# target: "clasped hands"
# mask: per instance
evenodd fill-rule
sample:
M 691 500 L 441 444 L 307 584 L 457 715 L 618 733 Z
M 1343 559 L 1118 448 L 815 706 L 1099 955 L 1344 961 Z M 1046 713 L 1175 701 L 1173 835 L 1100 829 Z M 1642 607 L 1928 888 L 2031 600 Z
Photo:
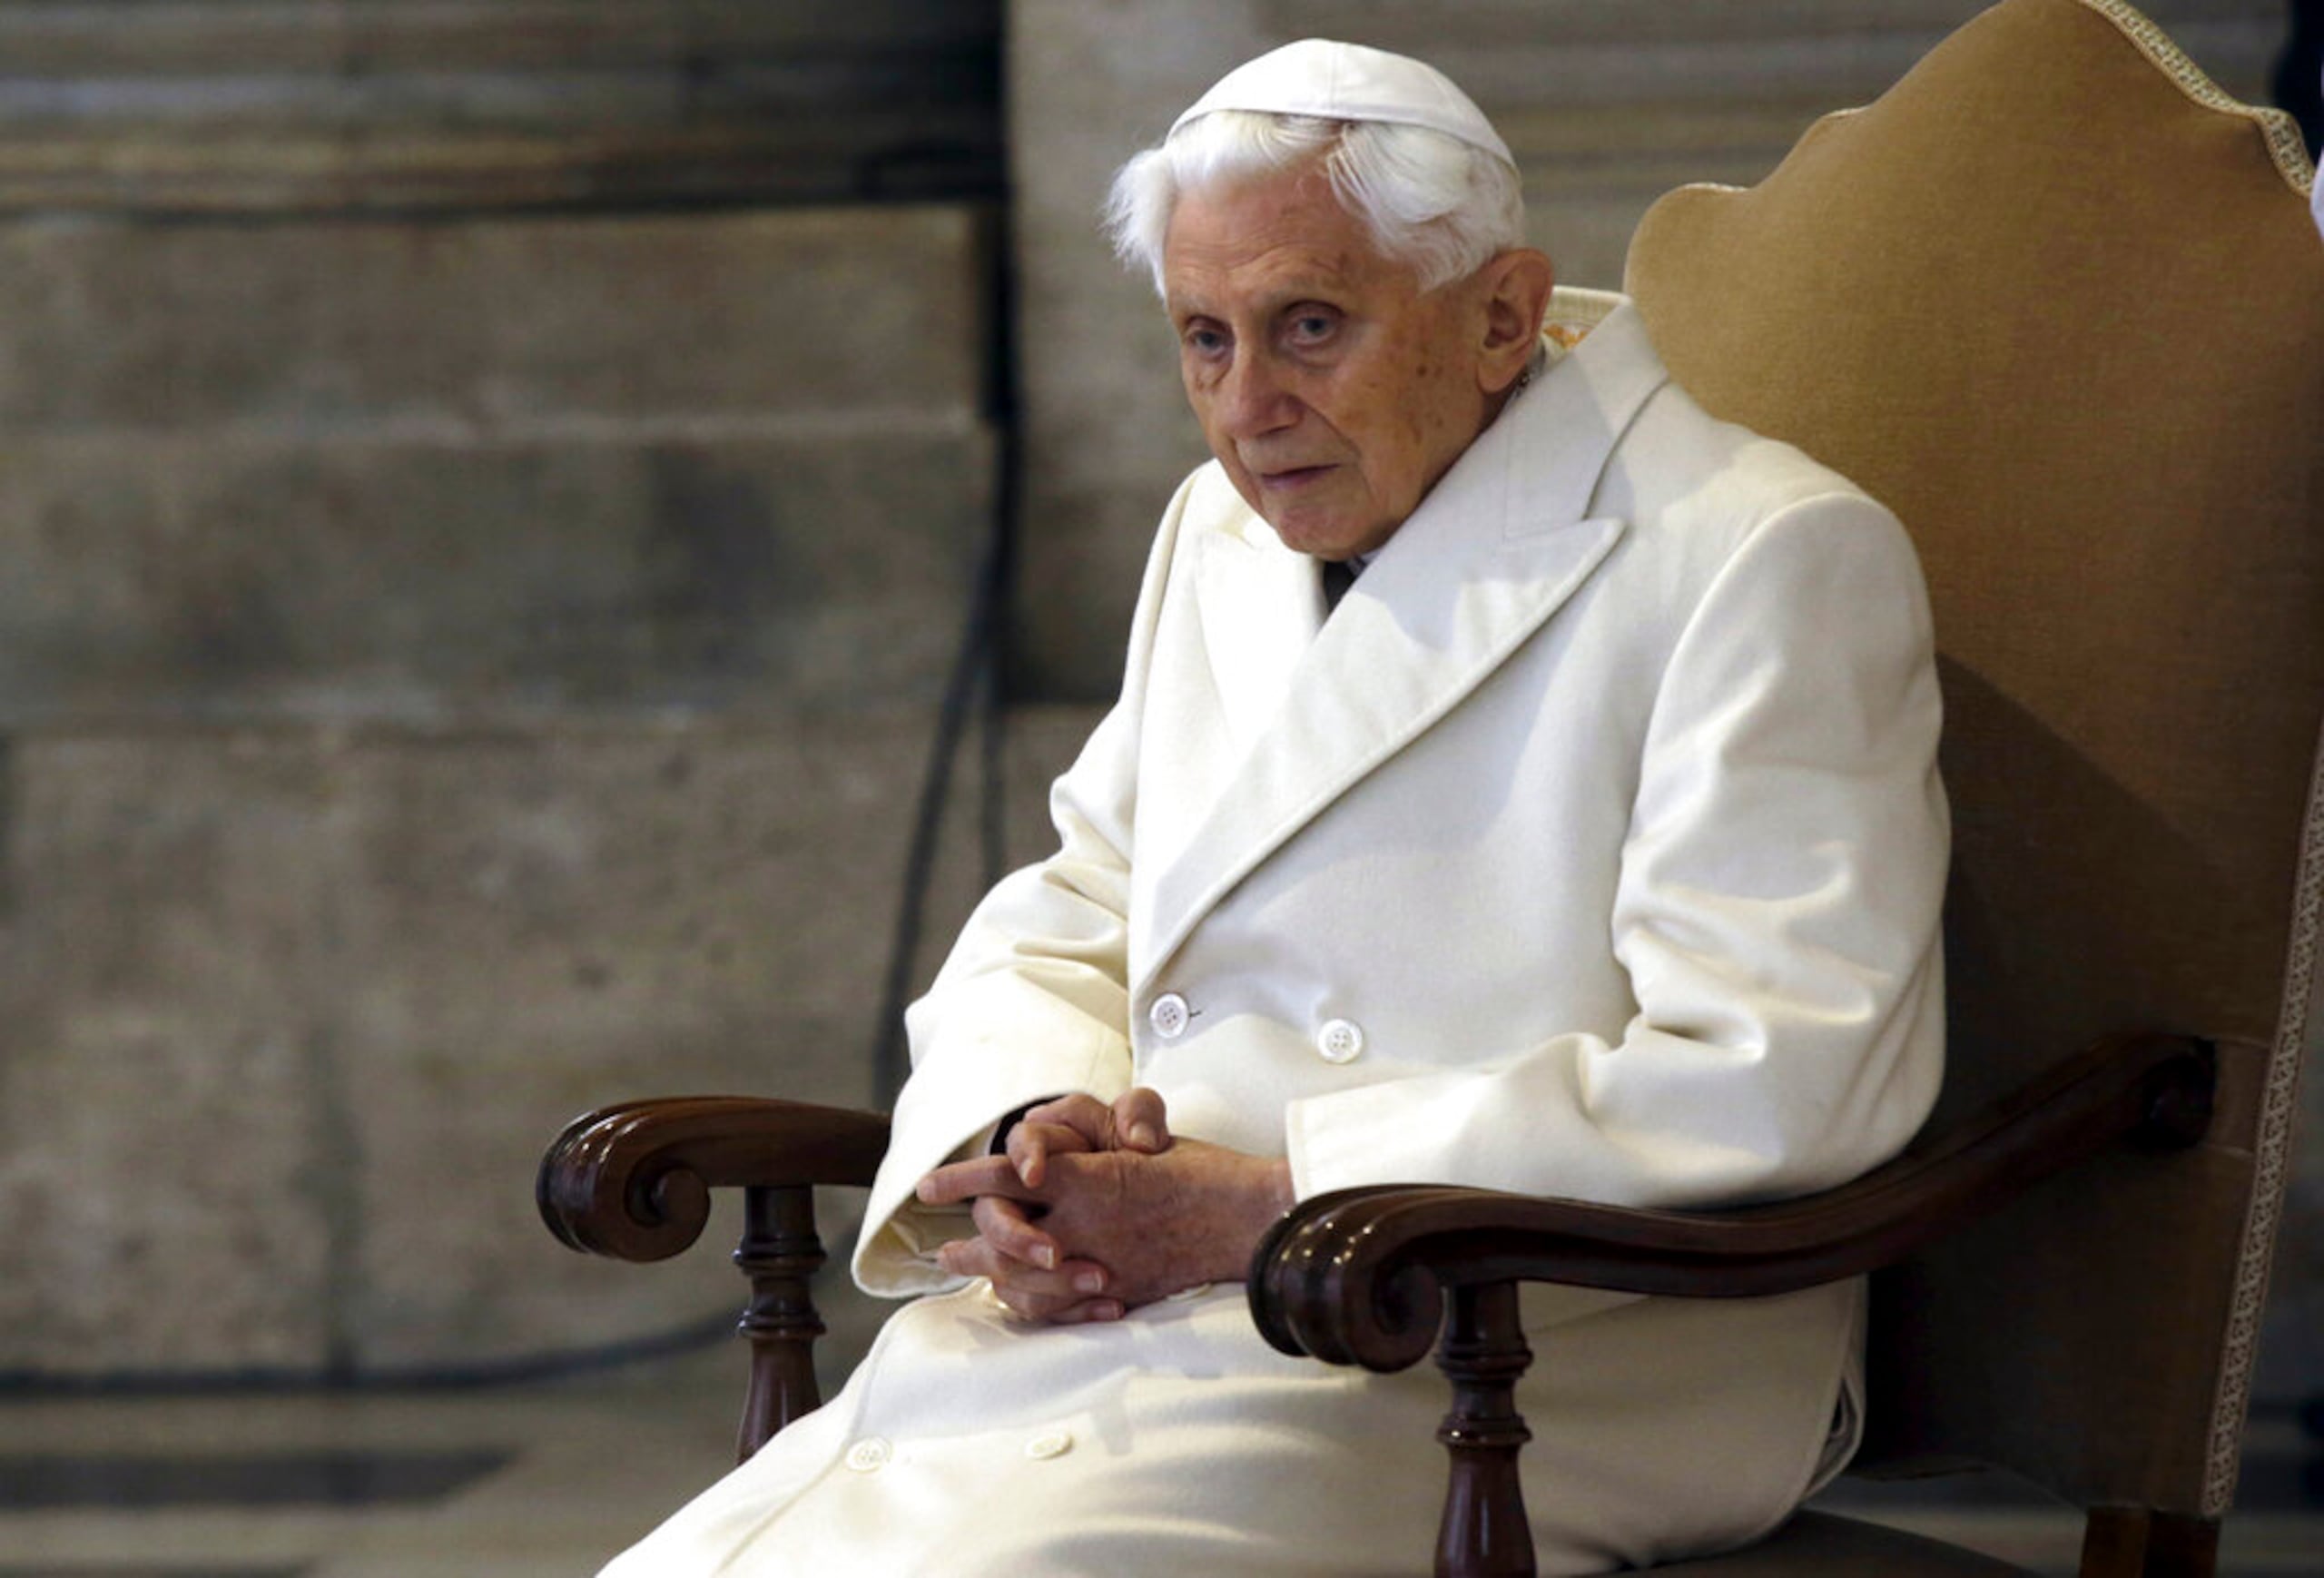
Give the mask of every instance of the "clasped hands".
M 1087 1095 L 1069 1095 L 1029 1110 L 1009 1133 L 1006 1153 L 946 1164 L 920 1180 L 917 1198 L 931 1205 L 970 1201 L 977 1236 L 943 1245 L 939 1262 L 952 1274 L 990 1278 L 1000 1299 L 1020 1317 L 1059 1325 L 1118 1319 L 1130 1308 L 1203 1283 L 1242 1279 L 1260 1236 L 1294 1201 L 1288 1163 L 1170 1134 L 1163 1097 L 1141 1086 L 1108 1104 Z

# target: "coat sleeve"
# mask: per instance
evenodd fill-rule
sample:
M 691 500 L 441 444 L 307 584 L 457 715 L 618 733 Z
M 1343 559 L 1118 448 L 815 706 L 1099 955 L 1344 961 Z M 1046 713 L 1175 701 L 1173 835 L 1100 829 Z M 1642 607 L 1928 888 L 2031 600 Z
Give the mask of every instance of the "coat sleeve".
M 960 1284 L 932 1258 L 940 1243 L 973 1235 L 965 1207 L 922 1207 L 911 1191 L 926 1172 L 961 1153 L 980 1150 L 1000 1115 L 1056 1093 L 1079 1090 L 1110 1101 L 1131 1086 L 1127 978 L 1128 920 L 1135 791 L 1146 671 L 1181 518 L 1196 479 L 1189 477 L 1165 514 L 1141 586 L 1121 695 L 1050 793 L 1050 814 L 1061 843 L 1055 855 L 1002 879 L 974 911 L 929 992 L 906 1012 L 912 1070 L 898 1099 L 891 1144 L 872 1191 L 852 1267 L 859 1285 L 873 1294 L 901 1296 L 941 1290 Z
M 1655 695 L 1610 920 L 1615 956 L 1630 976 L 1637 1011 L 1618 1039 L 1570 1032 L 1494 1061 L 1298 1100 L 1286 1109 L 1286 1146 L 1300 1196 L 1373 1182 L 1446 1182 L 1652 1208 L 1728 1204 L 1813 1191 L 1853 1178 L 1899 1150 L 1928 1112 L 1939 1083 L 1944 1031 L 1939 919 L 1950 837 L 1935 760 L 1940 705 L 1926 596 L 1910 544 L 1892 516 L 1858 494 L 1827 494 L 1789 505 L 1745 535 L 1685 618 Z

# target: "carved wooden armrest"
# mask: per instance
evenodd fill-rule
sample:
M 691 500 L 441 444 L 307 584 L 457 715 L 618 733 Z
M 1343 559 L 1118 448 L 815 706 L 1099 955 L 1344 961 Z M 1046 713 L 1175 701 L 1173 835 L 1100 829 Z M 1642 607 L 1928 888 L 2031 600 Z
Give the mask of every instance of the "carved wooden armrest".
M 750 1282 L 751 1298 L 739 1325 L 753 1356 L 737 1456 L 745 1459 L 778 1430 L 821 1404 L 812 1366 L 812 1344 L 825 1330 L 812 1301 L 808 1281 L 826 1258 L 815 1229 L 812 1190 L 815 1185 L 871 1186 L 887 1146 L 891 1122 L 885 1115 L 759 1098 L 704 1097 L 635 1100 L 586 1114 L 567 1126 L 544 1154 L 537 1179 L 537 1202 L 552 1234 L 575 1249 L 641 1263 L 670 1257 L 694 1244 L 707 1222 L 712 1188 L 742 1188 L 746 1226 L 734 1258 Z
M 763 1098 L 684 1097 L 630 1101 L 588 1113 L 569 1124 L 543 1156 L 537 1180 L 537 1200 L 550 1232 L 575 1249 L 639 1262 L 667 1258 L 695 1243 L 706 1222 L 710 1188 L 832 1185 L 870 1186 L 887 1146 L 890 1124 L 886 1115 Z
M 1437 1563 L 1438 1573 L 1530 1573 L 1534 1572 L 1515 1458 L 1528 1435 L 1512 1394 L 1531 1357 L 1518 1325 L 1516 1283 L 1531 1279 L 1654 1295 L 1723 1297 L 1777 1295 L 1878 1269 L 2012 1198 L 2037 1180 L 2123 1140 L 2156 1149 L 2181 1149 L 2201 1138 L 2210 1118 L 2215 1061 L 2209 1043 L 2187 1037 L 2142 1035 L 2103 1040 L 1965 1123 L 1850 1184 L 1813 1197 L 1713 1213 L 1638 1210 L 1443 1186 L 1389 1186 L 1337 1191 L 1302 1202 L 1276 1224 L 1255 1251 L 1247 1293 L 1258 1328 L 1279 1351 L 1387 1372 L 1410 1366 L 1436 1344 L 1454 1399 L 1439 1435 L 1453 1458 Z

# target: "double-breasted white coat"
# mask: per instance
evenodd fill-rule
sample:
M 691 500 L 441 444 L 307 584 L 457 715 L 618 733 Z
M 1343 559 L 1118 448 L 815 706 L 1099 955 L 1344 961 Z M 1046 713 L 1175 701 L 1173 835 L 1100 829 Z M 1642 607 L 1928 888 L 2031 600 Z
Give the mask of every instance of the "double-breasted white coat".
M 613 1573 L 1406 1573 L 1425 1568 L 1442 1495 L 1444 1383 L 1430 1366 L 1386 1378 L 1282 1357 L 1257 1337 L 1237 1285 L 1143 1307 L 1112 1326 L 1033 1327 L 935 1267 L 934 1247 L 970 1231 L 963 1212 L 920 1207 L 911 1186 L 1019 1104 L 1062 1091 L 1159 1090 L 1176 1132 L 1289 1159 L 1298 1194 L 1387 1181 L 1444 1181 L 1654 1207 L 1726 1203 L 1807 1191 L 1848 1179 L 1901 1148 L 1934 1100 L 1942 1054 L 1939 909 L 1948 839 L 1935 759 L 1939 708 L 1925 594 L 1906 537 L 1884 508 L 1795 450 L 1710 419 L 1669 381 L 1629 303 L 1561 291 L 1552 316 L 1589 329 L 1459 459 L 1327 617 L 1315 561 L 1284 548 L 1213 464 L 1186 481 L 1165 516 L 1141 591 L 1121 697 L 1051 795 L 1061 849 L 994 889 L 911 1021 L 914 1061 L 854 1266 L 873 1292 L 934 1295 L 899 1312 L 848 1387 L 608 1571 Z M 1545 1573 L 1590 1572 L 1742 1542 L 1778 1521 L 1851 1444 L 1862 1289 L 1852 1284 L 1770 1300 L 1702 1303 L 1531 1289 L 1526 1491 Z

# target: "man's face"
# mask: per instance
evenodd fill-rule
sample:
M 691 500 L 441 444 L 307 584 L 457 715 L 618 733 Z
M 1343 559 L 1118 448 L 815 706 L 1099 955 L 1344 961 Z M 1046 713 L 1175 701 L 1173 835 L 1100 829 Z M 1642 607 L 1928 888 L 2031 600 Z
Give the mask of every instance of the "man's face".
M 1343 210 L 1320 168 L 1311 163 L 1245 184 L 1179 196 L 1164 243 L 1166 305 L 1178 335 L 1185 388 L 1211 449 L 1243 498 L 1292 548 L 1330 560 L 1371 552 L 1384 543 L 1482 429 L 1494 409 L 1479 376 L 1483 315 L 1470 281 L 1421 293 L 1413 270 L 1378 254 L 1364 224 Z

